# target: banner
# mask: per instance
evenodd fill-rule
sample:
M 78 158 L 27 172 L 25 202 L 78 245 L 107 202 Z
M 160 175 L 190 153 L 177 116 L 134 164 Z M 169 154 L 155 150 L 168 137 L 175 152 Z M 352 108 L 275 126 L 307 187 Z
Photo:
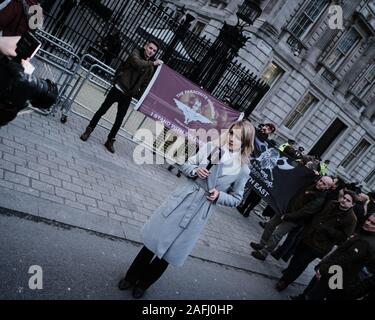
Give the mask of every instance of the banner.
M 196 141 L 196 137 L 189 135 L 189 129 L 204 129 L 206 130 L 215 129 L 219 130 L 228 128 L 230 124 L 241 119 L 243 114 L 233 109 L 211 95 L 192 82 L 165 65 L 159 66 L 154 76 L 143 95 L 135 107 L 135 109 L 161 122 L 168 128 L 174 130 L 182 135 L 186 136 L 191 140 Z
M 247 186 L 250 187 L 260 195 L 272 208 L 276 213 L 285 214 L 290 199 L 300 190 L 314 183 L 316 176 L 313 171 L 295 161 L 276 148 L 270 145 L 268 141 L 262 141 L 256 137 L 255 142 L 255 147 L 254 156 L 251 161 L 249 166 L 251 171 L 249 180 Z

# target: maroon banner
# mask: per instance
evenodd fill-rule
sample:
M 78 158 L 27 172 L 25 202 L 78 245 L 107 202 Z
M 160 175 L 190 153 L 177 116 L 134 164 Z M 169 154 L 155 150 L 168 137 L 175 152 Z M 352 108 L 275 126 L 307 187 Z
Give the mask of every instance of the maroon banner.
M 194 139 L 188 134 L 190 129 L 202 129 L 209 130 L 214 128 L 220 130 L 228 128 L 230 124 L 242 118 L 242 114 L 228 106 L 223 102 L 212 96 L 206 91 L 165 65 L 161 65 L 157 70 L 145 92 L 135 107 L 135 109 L 163 123 L 166 127 L 186 136 L 190 139 Z

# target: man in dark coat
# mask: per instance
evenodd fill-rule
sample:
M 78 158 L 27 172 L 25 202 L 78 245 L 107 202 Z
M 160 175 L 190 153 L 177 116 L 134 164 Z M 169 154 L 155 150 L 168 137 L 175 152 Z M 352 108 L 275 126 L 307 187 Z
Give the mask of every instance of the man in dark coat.
M 111 153 L 115 152 L 113 145 L 115 140 L 115 136 L 120 128 L 129 106 L 133 97 L 140 98 L 147 86 L 153 75 L 154 67 L 162 64 L 163 63 L 160 59 L 152 60 L 158 49 L 158 44 L 154 41 L 148 41 L 144 47 L 140 49 L 136 49 L 124 63 L 122 71 L 116 79 L 115 84 L 109 92 L 105 100 L 101 106 L 97 111 L 83 134 L 80 136 L 81 140 L 86 141 L 96 126 L 100 119 L 116 101 L 118 104 L 118 108 L 115 122 L 108 136 L 105 146 Z
M 350 238 L 329 255 L 322 260 L 315 268 L 316 274 L 304 291 L 301 295 L 290 297 L 293 300 L 353 299 L 361 298 L 369 294 L 374 291 L 375 283 L 375 276 L 369 277 L 359 282 L 359 272 L 364 267 L 375 266 L 375 214 L 369 216 L 356 235 Z M 333 274 L 328 271 L 333 266 L 340 266 L 342 269 L 343 282 L 342 289 L 330 289 L 328 283 Z
M 294 253 L 296 248 L 297 247 L 302 235 L 303 225 L 297 228 L 296 228 L 289 232 L 287 237 L 281 246 L 278 247 L 272 254 L 273 257 L 278 260 L 281 258 L 287 263 L 291 257 Z M 333 178 L 334 183 L 331 188 L 327 191 L 326 198 L 326 202 L 340 199 L 339 198 L 340 192 L 344 186 L 344 181 L 337 177 Z
M 342 243 L 348 239 L 353 233 L 357 222 L 353 209 L 356 194 L 350 191 L 345 191 L 344 195 L 337 201 L 328 202 L 322 211 L 314 216 L 312 220 L 306 225 L 303 232 L 302 239 L 297 248 L 295 253 L 282 277 L 278 282 L 275 287 L 279 292 L 286 288 L 299 277 L 311 262 L 317 258 L 322 258 L 330 252 L 334 246 Z
M 266 225 L 259 244 L 251 241 L 250 246 L 257 251 L 252 251 L 252 256 L 260 260 L 265 260 L 268 254 L 274 250 L 283 237 L 296 227 L 312 217 L 315 214 L 324 206 L 326 191 L 332 186 L 333 182 L 332 178 L 325 176 L 317 181 L 314 185 L 302 190 L 290 201 L 285 215 L 275 214 Z

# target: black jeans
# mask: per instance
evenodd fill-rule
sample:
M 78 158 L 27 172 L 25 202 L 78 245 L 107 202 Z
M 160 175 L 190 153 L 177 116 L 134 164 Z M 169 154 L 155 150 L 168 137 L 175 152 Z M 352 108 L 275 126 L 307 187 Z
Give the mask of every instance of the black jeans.
M 243 204 L 239 206 L 240 211 L 245 215 L 243 216 L 249 216 L 250 211 L 254 209 L 256 205 L 258 205 L 262 198 L 262 197 L 257 194 L 254 190 L 252 190 L 245 200 Z
M 302 238 L 303 226 L 303 225 L 299 226 L 298 226 L 291 231 L 289 232 L 287 237 L 284 241 L 282 245 L 278 248 L 280 254 L 284 261 L 288 261 L 295 251 Z
M 159 259 L 156 255 L 154 258 L 154 253 L 148 249 L 144 245 L 131 265 L 126 274 L 125 279 L 126 280 L 136 285 L 144 290 L 148 289 L 152 284 L 156 282 L 168 267 L 168 263 L 163 259 Z
M 288 284 L 293 283 L 303 272 L 311 262 L 317 258 L 321 258 L 321 254 L 311 247 L 307 245 L 301 241 L 296 249 L 295 253 L 290 262 L 281 279 L 280 280 L 284 281 Z
M 275 212 L 270 205 L 267 205 L 265 209 L 263 210 L 262 214 L 264 217 L 268 217 L 272 218 L 275 214 Z
M 303 293 L 303 297 L 304 296 L 306 300 L 324 300 L 326 297 L 328 289 L 329 289 L 327 283 L 327 279 L 323 278 L 322 277 L 319 281 L 316 276 L 314 276 L 305 289 Z
M 116 102 L 118 103 L 118 107 L 115 121 L 113 126 L 108 136 L 108 139 L 114 139 L 121 126 L 123 120 L 126 114 L 132 99 L 132 96 L 127 96 L 115 87 L 112 87 L 107 95 L 105 100 L 93 117 L 89 125 L 89 127 L 94 129 L 102 116 L 107 112 L 112 105 Z

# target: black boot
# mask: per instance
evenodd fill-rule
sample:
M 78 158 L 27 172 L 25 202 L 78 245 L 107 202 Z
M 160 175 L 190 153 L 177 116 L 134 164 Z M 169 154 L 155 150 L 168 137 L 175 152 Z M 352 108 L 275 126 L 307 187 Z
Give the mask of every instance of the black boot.
M 129 281 L 124 278 L 123 279 L 122 278 L 118 284 L 118 288 L 121 290 L 127 290 L 134 286 L 134 283 L 133 283 Z
M 275 288 L 276 290 L 280 292 L 281 291 L 285 290 L 289 285 L 286 281 L 282 280 L 280 280 L 276 283 Z
M 133 288 L 132 295 L 134 299 L 138 299 L 142 298 L 146 290 L 143 289 L 137 286 Z
M 116 140 L 113 138 L 108 138 L 105 144 L 104 144 L 108 151 L 112 152 L 110 153 L 115 153 L 115 150 L 113 145 Z
M 263 221 L 259 221 L 259 225 L 264 229 L 266 225 L 267 222 Z
M 241 213 L 242 215 L 244 210 L 243 208 L 240 204 L 237 208 L 236 206 L 237 211 Z
M 93 130 L 93 128 L 89 127 L 87 127 L 85 131 L 80 137 L 81 140 L 86 141 L 87 141 L 87 140 L 92 132 Z
M 280 260 L 281 256 L 282 258 L 282 253 L 280 247 L 279 247 L 271 253 L 271 256 L 277 260 Z
M 263 249 L 264 247 L 262 244 L 254 242 L 250 242 L 250 245 L 253 249 L 258 250 L 258 251 Z
M 250 254 L 254 257 L 259 260 L 263 261 L 265 260 L 267 256 L 262 253 L 263 252 L 258 251 L 254 251 Z

